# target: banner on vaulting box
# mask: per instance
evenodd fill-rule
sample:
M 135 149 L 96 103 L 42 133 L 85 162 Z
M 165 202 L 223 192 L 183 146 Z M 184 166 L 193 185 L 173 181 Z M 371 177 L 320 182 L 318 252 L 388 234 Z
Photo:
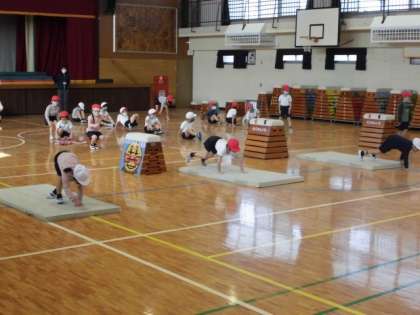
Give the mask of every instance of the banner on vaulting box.
M 121 170 L 127 173 L 133 174 L 140 175 L 141 171 L 146 147 L 146 143 L 130 139 L 125 139 L 122 147 L 120 161 L 120 170 Z

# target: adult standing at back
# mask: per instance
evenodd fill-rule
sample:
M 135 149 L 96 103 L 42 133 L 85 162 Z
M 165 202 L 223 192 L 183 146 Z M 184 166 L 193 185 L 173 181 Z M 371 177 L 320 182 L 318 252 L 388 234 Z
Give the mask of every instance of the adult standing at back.
M 62 66 L 60 70 L 59 74 L 54 77 L 54 81 L 58 90 L 58 94 L 60 97 L 61 101 L 62 109 L 69 111 L 68 104 L 68 95 L 71 81 L 70 76 L 68 72 L 67 68 L 68 67 Z
M 291 95 L 289 93 L 289 86 L 284 84 L 283 89 L 283 93 L 279 96 L 278 100 L 280 115 L 283 119 L 287 119 L 289 131 L 291 134 L 292 130 L 291 115 L 292 99 Z

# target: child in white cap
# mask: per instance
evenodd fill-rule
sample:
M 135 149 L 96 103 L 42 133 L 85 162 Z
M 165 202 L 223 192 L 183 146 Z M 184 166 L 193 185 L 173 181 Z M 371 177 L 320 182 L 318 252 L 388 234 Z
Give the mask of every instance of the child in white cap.
M 87 122 L 85 114 L 85 105 L 83 102 L 79 102 L 77 106 L 72 110 L 72 117 L 71 117 L 74 122 L 86 123 Z
M 227 123 L 232 125 L 233 126 L 237 124 L 237 114 L 238 114 L 237 110 L 238 104 L 235 102 L 233 102 L 230 109 L 228 111 L 226 115 L 226 121 Z
M 63 188 L 66 195 L 73 203 L 76 207 L 80 207 L 82 205 L 83 197 L 83 188 L 88 185 L 90 181 L 90 173 L 86 166 L 80 164 L 78 157 L 73 152 L 62 151 L 57 153 L 54 159 L 54 164 L 58 179 L 56 187 L 53 191 L 49 193 L 48 199 L 56 199 L 58 204 L 64 204 L 62 193 Z M 77 193 L 73 193 L 70 189 L 71 182 L 75 182 L 77 185 Z
M 119 112 L 121 113 L 117 116 L 117 125 L 120 124 L 125 128 L 131 129 L 137 127 L 138 125 L 138 121 L 139 115 L 137 114 L 136 113 L 130 116 L 126 107 L 121 107 Z
M 243 125 L 248 126 L 250 121 L 253 119 L 254 119 L 258 118 L 259 114 L 256 104 L 248 103 L 247 106 L 247 111 L 245 115 L 242 120 Z
M 289 130 L 291 133 L 292 129 L 291 114 L 292 102 L 292 98 L 290 94 L 289 93 L 289 87 L 287 84 L 283 86 L 283 93 L 279 96 L 278 100 L 280 115 L 283 119 L 287 119 L 288 123 Z
M 160 94 L 158 97 L 158 101 L 160 106 L 159 115 L 161 115 L 163 111 L 164 109 L 166 113 L 166 119 L 169 120 L 169 115 L 168 100 L 166 96 L 164 91 L 162 91 L 158 94 Z
M 192 112 L 187 112 L 185 116 L 186 120 L 183 121 L 180 126 L 180 133 L 182 138 L 188 140 L 194 139 L 196 136 L 201 142 L 202 136 L 201 132 L 195 132 L 193 125 L 194 122 L 196 117 L 196 114 Z
M 144 131 L 147 133 L 160 134 L 164 133 L 163 132 L 161 129 L 161 124 L 159 120 L 156 115 L 156 110 L 152 108 L 153 109 L 149 109 L 148 114 L 145 119 Z
M 51 103 L 46 107 L 44 114 L 45 123 L 49 126 L 49 138 L 51 142 L 54 140 L 54 136 L 56 133 L 56 123 L 58 120 L 58 115 L 60 111 L 59 103 L 60 99 L 58 96 L 54 95 L 51 99 Z
M 115 123 L 112 117 L 109 113 L 108 110 L 108 106 L 107 102 L 103 102 L 99 105 L 101 106 L 100 114 L 102 118 L 101 125 L 106 127 L 111 128 L 115 127 Z

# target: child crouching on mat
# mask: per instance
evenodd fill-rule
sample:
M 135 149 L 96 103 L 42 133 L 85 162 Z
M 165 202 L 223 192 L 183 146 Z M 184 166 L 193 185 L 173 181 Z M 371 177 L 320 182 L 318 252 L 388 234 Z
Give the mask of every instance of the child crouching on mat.
M 68 118 L 69 118 L 69 114 L 67 111 L 63 111 L 59 113 L 60 120 L 57 124 L 56 127 L 57 138 L 59 139 L 59 144 L 63 145 L 70 144 L 71 144 L 72 140 L 72 130 L 73 126 L 71 122 Z
M 94 151 L 99 149 L 99 141 L 103 141 L 104 138 L 101 132 L 100 133 L 101 121 L 102 119 L 100 115 L 100 110 L 101 108 L 99 104 L 93 104 L 92 107 L 92 113 L 88 118 L 88 125 L 86 134 L 87 136 L 90 140 L 90 151 Z
M 84 165 L 80 164 L 78 157 L 74 153 L 66 151 L 61 151 L 54 156 L 54 164 L 58 179 L 56 187 L 48 196 L 49 199 L 56 199 L 58 204 L 64 204 L 62 193 L 63 188 L 66 195 L 73 203 L 76 207 L 80 207 L 82 205 L 83 197 L 83 187 L 88 185 L 90 181 L 90 172 Z M 76 182 L 78 190 L 77 193 L 73 193 L 70 189 L 70 182 Z
M 111 115 L 109 114 L 108 109 L 108 105 L 106 102 L 102 102 L 100 106 L 101 106 L 100 114 L 102 118 L 101 125 L 106 127 L 111 128 L 115 127 L 115 123 Z
M 79 102 L 77 106 L 72 110 L 72 119 L 74 122 L 85 123 L 87 122 L 85 114 L 85 105 L 83 102 Z
M 45 124 L 49 126 L 49 139 L 51 143 L 55 139 L 54 135 L 56 134 L 56 123 L 58 119 L 58 116 L 60 109 L 59 105 L 60 97 L 55 95 L 51 97 L 51 102 L 46 108 L 44 114 Z
M 197 115 L 195 113 L 191 112 L 187 112 L 185 116 L 186 120 L 183 121 L 180 126 L 180 133 L 182 138 L 188 140 L 194 139 L 196 136 L 200 141 L 202 140 L 202 136 L 201 132 L 195 132 L 193 126 L 193 124 Z
M 156 115 L 156 110 L 152 108 L 153 109 L 149 109 L 148 114 L 145 119 L 145 123 L 144 130 L 146 133 L 159 134 L 163 134 L 163 132 L 161 129 L 161 124 L 159 120 Z
M 379 148 L 379 151 L 384 154 L 394 149 L 401 152 L 400 158 L 401 166 L 405 168 L 409 168 L 409 155 L 411 151 L 416 152 L 420 150 L 420 138 L 414 138 L 412 141 L 399 135 L 392 135 L 388 137 L 384 141 Z M 370 153 L 366 150 L 360 150 L 359 153 L 360 158 L 362 159 Z M 370 155 L 374 158 L 376 158 L 376 153 Z
M 137 114 L 136 113 L 130 116 L 126 107 L 121 107 L 119 112 L 121 113 L 117 116 L 117 126 L 118 124 L 122 125 L 125 128 L 132 129 L 138 126 L 138 121 L 139 115 Z
M 223 159 L 230 159 L 235 158 L 239 159 L 241 172 L 244 173 L 244 165 L 243 156 L 239 155 L 240 149 L 239 142 L 236 138 L 232 138 L 228 140 L 222 138 L 217 136 L 209 136 L 203 144 L 206 151 L 206 155 L 201 156 L 194 152 L 190 153 L 187 159 L 188 164 L 194 157 L 199 157 L 203 166 L 207 166 L 206 161 L 210 158 L 216 155 L 217 157 L 217 164 L 218 172 L 222 174 L 222 163 Z

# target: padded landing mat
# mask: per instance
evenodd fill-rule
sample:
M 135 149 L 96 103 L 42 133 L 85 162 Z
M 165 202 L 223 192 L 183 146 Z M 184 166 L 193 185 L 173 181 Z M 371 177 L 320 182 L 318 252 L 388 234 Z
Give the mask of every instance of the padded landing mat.
M 370 170 L 378 170 L 387 169 L 400 168 L 401 166 L 399 161 L 386 160 L 382 159 L 374 159 L 371 157 L 366 157 L 362 160 L 355 154 L 348 154 L 331 151 L 326 151 L 324 152 L 317 152 L 301 154 L 297 156 L 300 159 L 339 165 Z
M 286 174 L 252 169 L 248 168 L 245 169 L 246 173 L 241 173 L 239 166 L 231 166 L 224 168 L 224 173 L 222 174 L 218 173 L 216 164 L 210 164 L 205 167 L 197 165 L 179 168 L 179 171 L 184 174 L 204 177 L 209 179 L 227 182 L 234 184 L 260 188 L 265 187 L 287 184 L 300 182 L 304 182 L 304 178 L 300 176 Z
M 121 211 L 120 210 L 119 206 L 104 202 L 85 196 L 83 197 L 83 207 L 74 207 L 72 202 L 70 201 L 63 195 L 65 203 L 61 205 L 57 205 L 56 200 L 47 199 L 47 194 L 55 188 L 47 184 L 40 184 L 42 185 L 25 186 L 2 189 L 0 189 L 0 203 L 1 203 L 44 221 L 56 221 L 84 217 L 94 215 L 107 214 Z

